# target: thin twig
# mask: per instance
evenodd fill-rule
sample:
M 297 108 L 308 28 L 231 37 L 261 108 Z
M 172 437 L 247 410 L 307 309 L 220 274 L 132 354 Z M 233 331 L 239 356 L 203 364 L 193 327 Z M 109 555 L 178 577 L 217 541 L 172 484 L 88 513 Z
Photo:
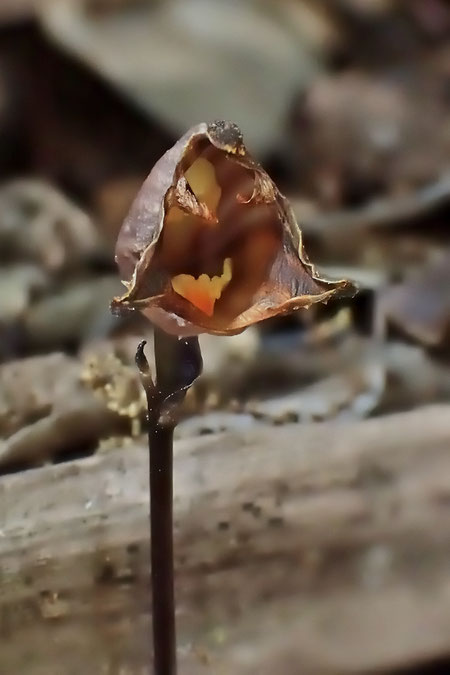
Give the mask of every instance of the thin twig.
M 342 236 L 343 233 L 348 234 L 378 227 L 386 227 L 397 226 L 416 221 L 427 216 L 435 210 L 442 207 L 450 202 L 450 173 L 444 173 L 439 180 L 424 187 L 409 195 L 402 197 L 391 197 L 375 200 L 359 209 L 345 210 L 328 213 L 320 213 L 315 215 L 303 216 L 301 207 L 297 204 L 295 199 L 290 200 L 304 232 L 310 234 Z

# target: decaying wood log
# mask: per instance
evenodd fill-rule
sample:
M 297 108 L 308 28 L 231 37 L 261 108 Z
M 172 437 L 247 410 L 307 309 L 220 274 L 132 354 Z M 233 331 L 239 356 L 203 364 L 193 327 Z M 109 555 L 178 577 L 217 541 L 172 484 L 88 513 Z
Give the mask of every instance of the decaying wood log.
M 450 406 L 437 406 L 355 423 L 327 423 L 256 429 L 180 441 L 176 448 L 175 477 L 176 563 L 180 675 L 202 674 L 293 675 L 382 672 L 450 656 Z M 0 478 L 0 672 L 15 675 L 115 674 L 144 675 L 149 656 L 147 455 L 144 446 L 133 446 L 89 458 Z

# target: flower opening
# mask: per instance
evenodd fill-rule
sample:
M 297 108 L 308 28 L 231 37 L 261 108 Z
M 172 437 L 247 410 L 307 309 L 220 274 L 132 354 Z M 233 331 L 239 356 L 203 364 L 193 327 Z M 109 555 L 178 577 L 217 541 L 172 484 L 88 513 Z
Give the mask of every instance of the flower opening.
M 232 334 L 257 321 L 326 300 L 332 296 L 353 293 L 355 289 L 347 280 L 332 282 L 319 277 L 304 253 L 301 234 L 289 204 L 263 169 L 248 154 L 236 124 L 217 122 L 209 125 L 201 124 L 189 131 L 158 162 L 144 183 L 119 234 L 115 256 L 128 292 L 113 301 L 114 310 L 138 309 L 168 332 L 187 335 L 201 333 Z

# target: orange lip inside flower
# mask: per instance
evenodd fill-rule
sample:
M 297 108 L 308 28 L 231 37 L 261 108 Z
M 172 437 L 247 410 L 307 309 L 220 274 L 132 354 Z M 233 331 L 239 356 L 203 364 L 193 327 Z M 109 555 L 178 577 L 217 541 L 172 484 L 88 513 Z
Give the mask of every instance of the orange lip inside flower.
M 186 336 L 206 332 L 214 334 L 236 334 L 251 324 L 270 317 L 290 312 L 333 297 L 353 295 L 356 288 L 348 281 L 329 281 L 319 276 L 305 254 L 301 234 L 290 205 L 261 166 L 249 155 L 236 125 L 225 121 L 209 124 L 199 124 L 184 135 L 157 163 L 143 185 L 120 232 L 116 249 L 116 257 L 127 291 L 122 297 L 114 299 L 112 306 L 115 310 L 138 309 L 167 332 Z
M 232 266 L 231 259 L 227 258 L 224 262 L 222 275 L 210 278 L 207 274 L 203 274 L 196 278 L 191 275 L 181 274 L 173 277 L 171 282 L 173 290 L 178 294 L 183 297 L 205 314 L 211 317 L 213 315 L 215 302 L 220 298 L 223 291 L 230 281 L 232 276 Z

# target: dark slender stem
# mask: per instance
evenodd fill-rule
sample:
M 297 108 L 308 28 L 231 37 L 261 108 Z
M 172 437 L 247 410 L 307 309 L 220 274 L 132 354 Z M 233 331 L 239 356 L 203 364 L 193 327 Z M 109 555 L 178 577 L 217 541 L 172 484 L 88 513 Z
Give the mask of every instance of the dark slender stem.
M 177 364 L 173 359 L 178 339 L 163 333 L 155 328 L 154 341 L 157 388 L 149 398 L 149 427 L 148 431 L 150 462 L 150 519 L 152 587 L 154 665 L 154 675 L 176 675 L 176 635 L 174 585 L 173 525 L 173 434 L 175 423 L 162 425 L 160 421 L 161 406 L 165 394 L 173 389 L 174 370 Z
M 187 390 L 202 370 L 202 361 L 197 338 L 178 339 L 155 328 L 155 349 L 156 383 L 153 382 L 144 351 L 145 341 L 138 345 L 136 361 L 146 393 L 148 406 L 148 430 L 150 461 L 150 518 L 152 585 L 154 665 L 154 675 L 176 675 L 176 643 L 173 540 L 173 432 L 176 425 L 176 412 Z
M 173 539 L 173 489 L 172 485 L 173 465 L 173 428 L 160 426 L 154 419 L 150 422 L 149 435 L 150 459 L 150 508 L 152 588 L 154 664 L 155 675 L 176 675 L 176 639 L 175 616 L 174 582 Z

